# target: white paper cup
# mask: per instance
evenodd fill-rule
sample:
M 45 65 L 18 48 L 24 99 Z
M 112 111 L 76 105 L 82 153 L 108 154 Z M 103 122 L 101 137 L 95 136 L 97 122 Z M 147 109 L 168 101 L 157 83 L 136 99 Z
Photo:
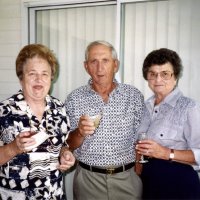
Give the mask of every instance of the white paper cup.
M 25 148 L 28 152 L 29 151 L 37 147 L 45 141 L 49 136 L 46 132 L 42 131 L 38 132 L 37 133 L 32 135 L 31 138 L 34 138 L 36 143 L 33 145 L 29 146 Z

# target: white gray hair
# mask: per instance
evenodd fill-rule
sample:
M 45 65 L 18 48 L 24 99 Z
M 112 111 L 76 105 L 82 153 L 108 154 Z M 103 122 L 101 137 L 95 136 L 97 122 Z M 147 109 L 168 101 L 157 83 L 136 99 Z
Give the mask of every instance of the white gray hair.
M 114 47 L 109 42 L 102 40 L 97 40 L 92 42 L 87 46 L 87 47 L 85 51 L 85 61 L 89 60 L 88 59 L 88 55 L 90 50 L 93 46 L 100 45 L 104 45 L 108 47 L 108 49 L 109 47 L 112 53 L 112 57 L 114 60 L 118 60 L 117 52 L 116 51 Z

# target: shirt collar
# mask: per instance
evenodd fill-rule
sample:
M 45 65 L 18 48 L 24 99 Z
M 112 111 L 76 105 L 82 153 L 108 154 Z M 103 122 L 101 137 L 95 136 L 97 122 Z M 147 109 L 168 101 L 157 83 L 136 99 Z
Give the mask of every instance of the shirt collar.
M 27 101 L 26 103 L 24 96 L 23 91 L 24 90 L 20 89 L 17 94 L 16 97 L 18 99 L 15 99 L 16 105 L 17 106 L 21 109 L 19 110 L 26 111 L 27 109 L 27 105 L 28 107 Z M 46 107 L 45 110 L 47 110 L 51 107 L 51 103 L 52 103 L 51 99 L 49 95 L 48 94 L 45 98 L 46 103 Z
M 160 104 L 160 105 L 164 104 L 168 104 L 172 106 L 173 107 L 175 107 L 176 103 L 179 98 L 179 97 L 183 95 L 181 91 L 180 92 L 179 88 L 176 87 L 172 92 L 170 92 Z M 146 102 L 146 105 L 149 106 L 153 108 L 154 106 L 155 99 L 155 95 L 151 96 Z
M 88 83 L 86 87 L 87 87 L 87 90 L 91 91 L 89 92 L 94 91 L 91 87 L 92 82 L 92 78 L 91 77 L 88 81 Z M 119 87 L 119 83 L 114 77 L 113 82 L 116 83 L 116 88 L 114 89 L 115 91 L 117 88 L 117 91 Z M 112 92 L 111 91 L 111 93 L 112 93 Z

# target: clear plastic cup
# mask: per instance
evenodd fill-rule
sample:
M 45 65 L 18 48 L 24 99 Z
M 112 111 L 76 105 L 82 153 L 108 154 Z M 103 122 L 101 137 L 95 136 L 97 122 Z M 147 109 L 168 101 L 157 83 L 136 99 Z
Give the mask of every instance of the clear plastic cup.
M 95 128 L 97 128 L 99 126 L 101 118 L 101 116 L 99 113 L 98 115 L 90 116 L 89 117 L 94 123 Z

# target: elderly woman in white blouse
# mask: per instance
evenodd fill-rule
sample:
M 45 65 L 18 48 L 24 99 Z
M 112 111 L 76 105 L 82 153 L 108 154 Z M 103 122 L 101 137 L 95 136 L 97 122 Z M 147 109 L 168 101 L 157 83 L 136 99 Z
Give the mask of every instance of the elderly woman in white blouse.
M 142 165 L 141 177 L 143 182 L 143 199 L 200 199 L 200 181 L 197 173 L 193 167 L 200 165 L 200 105 L 192 99 L 184 96 L 177 86 L 182 72 L 182 65 L 181 60 L 178 54 L 170 49 L 163 48 L 161 49 L 155 50 L 148 54 L 143 63 L 143 76 L 148 82 L 149 87 L 153 91 L 154 95 L 146 101 L 146 111 L 140 128 L 137 132 L 146 132 L 148 139 L 142 140 L 135 146 L 138 154 L 143 155 L 148 158 L 148 162 Z

